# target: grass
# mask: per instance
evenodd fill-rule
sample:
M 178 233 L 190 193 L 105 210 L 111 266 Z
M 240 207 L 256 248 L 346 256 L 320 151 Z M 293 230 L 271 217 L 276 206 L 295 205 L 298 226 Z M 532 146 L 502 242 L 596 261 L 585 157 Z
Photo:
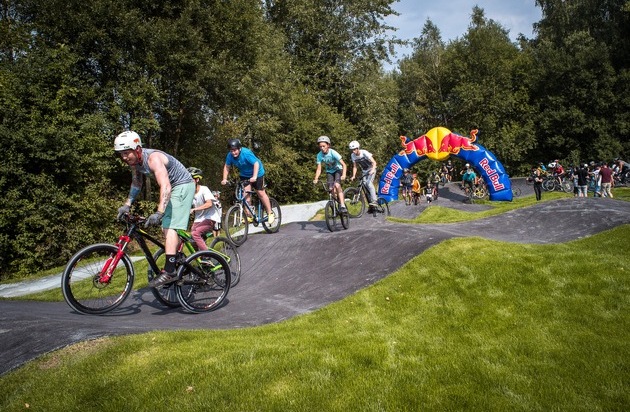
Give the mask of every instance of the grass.
M 428 250 L 382 281 L 323 309 L 284 322 L 242 330 L 215 331 L 159 332 L 87 341 L 44 356 L 0 378 L 0 410 L 13 411 L 28 409 L 54 411 L 126 410 L 329 411 L 426 410 L 624 410 L 630 405 L 630 262 L 627 251 L 630 235 L 628 225 L 589 238 L 557 245 L 524 245 L 473 238 L 448 240 Z

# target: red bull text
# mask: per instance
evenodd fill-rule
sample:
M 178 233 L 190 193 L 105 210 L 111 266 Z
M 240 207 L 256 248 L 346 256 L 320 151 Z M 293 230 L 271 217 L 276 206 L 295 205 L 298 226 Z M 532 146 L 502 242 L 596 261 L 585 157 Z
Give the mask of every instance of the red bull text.
M 495 192 L 505 189 L 505 185 L 499 182 L 500 176 L 496 170 L 490 167 L 488 159 L 483 159 L 479 162 L 479 166 L 485 171 L 489 181 L 493 187 Z

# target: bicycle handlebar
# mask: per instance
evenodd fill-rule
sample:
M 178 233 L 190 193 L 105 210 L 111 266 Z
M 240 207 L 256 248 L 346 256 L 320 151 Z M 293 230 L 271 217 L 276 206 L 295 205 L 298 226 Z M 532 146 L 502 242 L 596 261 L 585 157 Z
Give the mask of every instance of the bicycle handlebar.
M 128 224 L 138 224 L 146 222 L 147 218 L 134 213 L 125 213 L 120 217 L 119 221 L 124 222 Z

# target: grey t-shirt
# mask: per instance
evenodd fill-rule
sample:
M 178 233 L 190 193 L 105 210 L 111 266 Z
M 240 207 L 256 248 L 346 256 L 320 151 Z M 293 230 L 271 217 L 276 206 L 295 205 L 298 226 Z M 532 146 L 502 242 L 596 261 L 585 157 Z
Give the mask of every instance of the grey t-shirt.
M 360 148 L 358 156 L 353 151 L 351 154 L 351 160 L 359 165 L 363 172 L 371 171 L 372 167 L 372 154 L 366 150 Z

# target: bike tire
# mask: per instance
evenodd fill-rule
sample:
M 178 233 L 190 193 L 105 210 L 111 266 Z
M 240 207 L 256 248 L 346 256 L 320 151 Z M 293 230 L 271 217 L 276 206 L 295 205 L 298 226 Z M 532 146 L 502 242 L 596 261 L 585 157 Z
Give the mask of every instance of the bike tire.
M 544 181 L 543 179 L 542 186 L 543 190 L 548 191 L 553 191 L 555 186 L 554 179 L 545 179 Z
M 236 246 L 240 246 L 247 240 L 249 225 L 246 221 L 246 216 L 240 204 L 236 204 L 231 207 L 225 215 L 223 224 L 227 238 Z
M 476 199 L 483 199 L 486 197 L 487 193 L 484 187 L 475 187 L 472 193 L 473 193 L 473 197 Z
M 226 237 L 218 237 L 213 239 L 209 247 L 214 250 L 228 257 L 227 261 L 230 267 L 231 277 L 231 282 L 230 287 L 234 287 L 240 280 L 241 268 L 241 262 L 237 247 L 232 244 Z
M 573 191 L 573 184 L 567 181 L 563 181 L 561 184 L 561 190 L 566 193 L 572 193 Z
M 211 250 L 197 252 L 187 257 L 178 270 L 178 280 L 175 284 L 177 295 L 183 308 L 191 313 L 201 313 L 215 310 L 221 306 L 228 294 L 231 283 L 231 271 L 228 263 L 218 252 Z
M 168 307 L 172 307 L 173 308 L 181 306 L 173 284 L 169 284 L 161 287 L 150 287 L 151 292 L 159 303 Z M 152 256 L 158 267 L 164 267 L 165 261 L 164 249 L 160 249 Z M 159 273 L 155 273 L 149 264 L 148 268 L 147 277 L 149 282 L 155 277 L 159 276 Z
M 344 190 L 344 196 L 345 202 L 348 212 L 349 218 L 357 218 L 361 217 L 364 213 L 366 208 L 366 201 L 364 193 L 356 187 L 349 187 Z
M 263 221 L 262 225 L 264 229 L 267 233 L 274 233 L 278 232 L 281 224 L 282 216 L 280 205 L 276 199 L 270 197 L 269 199 L 270 203 L 271 209 L 275 216 L 274 222 L 270 225 L 267 220 Z
M 515 187 L 517 188 L 512 188 L 513 197 L 520 197 L 522 193 L 521 188 Z
M 326 203 L 325 210 L 325 219 L 327 227 L 330 232 L 334 232 L 336 229 L 336 219 L 337 219 L 334 202 L 331 200 Z
M 349 223 L 350 219 L 349 215 L 346 210 L 346 212 L 339 212 L 339 219 L 342 226 L 344 230 L 347 230 L 349 227 Z
M 380 196 L 377 200 L 377 205 L 373 210 L 373 216 L 375 217 L 379 217 L 379 214 L 383 219 L 387 219 L 385 218 L 391 215 L 391 214 L 387 200 L 381 197 Z
M 105 283 L 100 281 L 100 275 L 108 263 L 114 258 L 118 251 L 118 247 L 110 244 L 95 244 L 83 248 L 70 259 L 62 275 L 61 284 L 63 296 L 68 305 L 77 312 L 85 314 L 103 314 L 116 308 L 126 299 L 132 290 L 135 274 L 133 264 L 126 254 L 122 256 L 113 270 L 110 279 Z

